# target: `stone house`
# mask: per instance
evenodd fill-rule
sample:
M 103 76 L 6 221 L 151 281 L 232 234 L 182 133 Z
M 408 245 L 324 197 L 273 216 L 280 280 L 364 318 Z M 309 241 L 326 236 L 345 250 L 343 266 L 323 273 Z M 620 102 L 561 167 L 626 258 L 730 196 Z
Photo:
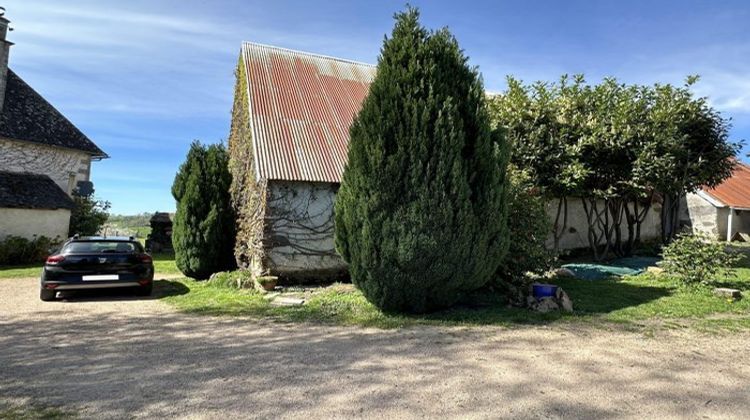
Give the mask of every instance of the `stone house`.
M 91 188 L 90 179 L 91 162 L 109 157 L 66 118 L 13 71 L 8 68 L 8 57 L 11 44 L 6 38 L 9 21 L 0 15 L 0 240 L 9 235 L 27 237 L 40 236 L 65 238 L 68 233 L 72 192 L 79 187 L 83 189 Z
M 682 206 L 685 210 L 682 215 L 683 224 L 690 225 L 693 231 L 707 235 L 713 239 L 730 241 L 742 238 L 744 241 L 750 240 L 750 235 L 743 239 L 744 234 L 750 234 L 750 166 L 739 162 L 731 177 L 715 188 L 711 189 L 705 188 L 687 195 Z
M 258 274 L 270 274 L 302 280 L 334 277 L 346 274 L 346 265 L 335 252 L 333 214 L 335 197 L 348 156 L 349 127 L 361 104 L 376 73 L 376 66 L 337 58 L 246 42 L 242 46 L 237 68 L 231 128 L 229 138 L 230 165 L 233 175 L 232 197 L 238 216 L 238 233 L 235 252 L 240 265 Z M 588 246 L 586 231 L 588 225 L 580 200 L 570 198 L 568 224 L 560 244 L 562 249 L 584 248 Z M 657 239 L 660 234 L 659 204 L 655 203 L 642 227 L 641 240 Z M 554 209 L 550 206 L 550 217 L 554 218 Z

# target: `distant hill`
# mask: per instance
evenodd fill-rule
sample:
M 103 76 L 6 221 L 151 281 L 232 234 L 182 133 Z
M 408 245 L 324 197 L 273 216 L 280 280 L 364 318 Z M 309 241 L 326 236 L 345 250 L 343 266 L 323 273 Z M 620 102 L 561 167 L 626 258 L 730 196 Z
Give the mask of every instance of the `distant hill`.
M 133 236 L 140 239 L 145 239 L 148 235 L 151 229 L 150 226 L 150 219 L 154 213 L 146 213 L 148 212 L 134 215 L 110 215 L 107 222 L 100 233 L 110 236 Z

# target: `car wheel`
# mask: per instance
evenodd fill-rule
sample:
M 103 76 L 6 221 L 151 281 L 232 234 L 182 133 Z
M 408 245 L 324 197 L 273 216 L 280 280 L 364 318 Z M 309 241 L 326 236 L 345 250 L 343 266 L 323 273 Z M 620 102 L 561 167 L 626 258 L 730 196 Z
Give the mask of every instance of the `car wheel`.
M 151 283 L 146 286 L 141 286 L 137 288 L 136 295 L 139 296 L 149 296 L 152 294 L 153 284 Z
M 51 289 L 46 289 L 42 288 L 41 290 L 40 288 L 40 299 L 43 301 L 54 301 L 56 297 L 56 291 Z

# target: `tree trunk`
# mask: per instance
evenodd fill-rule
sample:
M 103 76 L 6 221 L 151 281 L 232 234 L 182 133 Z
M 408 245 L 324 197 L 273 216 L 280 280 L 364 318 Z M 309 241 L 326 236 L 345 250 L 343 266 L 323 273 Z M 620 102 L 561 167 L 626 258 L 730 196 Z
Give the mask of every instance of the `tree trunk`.
M 553 229 L 553 249 L 554 255 L 558 255 L 559 253 L 560 240 L 566 229 L 567 229 L 568 213 L 567 197 L 559 197 L 558 200 L 558 205 L 555 219 Z M 562 216 L 562 226 L 560 223 L 560 219 Z
M 661 213 L 662 231 L 662 242 L 665 244 L 669 244 L 678 232 L 679 226 L 680 206 L 681 194 L 665 194 L 664 198 L 664 202 Z

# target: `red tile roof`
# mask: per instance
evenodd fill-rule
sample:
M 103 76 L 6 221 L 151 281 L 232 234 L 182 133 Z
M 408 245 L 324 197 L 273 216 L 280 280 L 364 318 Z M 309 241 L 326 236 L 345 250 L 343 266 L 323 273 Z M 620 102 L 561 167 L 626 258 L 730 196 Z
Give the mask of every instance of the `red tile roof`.
M 375 66 L 336 58 L 245 42 L 242 47 L 242 56 L 247 69 L 250 104 L 250 120 L 256 167 L 256 176 L 260 179 L 290 180 L 339 183 L 348 155 L 349 128 L 367 93 L 376 71 Z
M 738 208 L 750 209 L 750 166 L 743 163 L 738 163 L 733 175 L 714 189 L 710 189 L 704 188 L 703 191 L 718 201 L 729 207 Z

